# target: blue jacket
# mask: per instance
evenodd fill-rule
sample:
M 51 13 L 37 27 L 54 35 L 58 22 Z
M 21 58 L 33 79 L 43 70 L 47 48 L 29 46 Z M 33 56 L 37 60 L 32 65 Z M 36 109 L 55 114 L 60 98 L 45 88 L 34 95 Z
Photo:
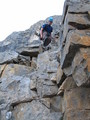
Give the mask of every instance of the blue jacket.
M 52 26 L 48 24 L 44 24 L 42 27 L 44 30 L 45 31 L 50 34 L 51 34 L 51 33 L 53 30 Z

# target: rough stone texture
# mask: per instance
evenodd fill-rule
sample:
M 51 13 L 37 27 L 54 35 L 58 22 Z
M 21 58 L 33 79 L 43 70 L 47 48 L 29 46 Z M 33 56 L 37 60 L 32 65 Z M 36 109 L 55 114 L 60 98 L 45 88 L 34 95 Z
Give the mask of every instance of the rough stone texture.
M 90 91 L 90 89 L 86 88 L 81 89 L 83 88 L 75 88 L 75 89 L 68 91 L 66 91 L 64 95 L 65 109 L 67 109 L 67 112 L 69 110 L 82 109 L 89 109 L 90 107 L 90 100 L 89 99 L 90 95 L 89 97 Z M 82 99 L 83 96 L 84 99 Z
M 60 27 L 59 24 L 61 16 L 54 16 L 54 22 L 53 24 L 54 30 L 52 34 L 54 38 L 54 41 L 52 41 L 50 50 L 42 52 L 41 47 L 42 42 L 39 39 L 38 34 L 37 36 L 40 27 L 43 23 L 47 21 L 47 18 L 45 21 L 41 21 L 30 27 L 32 28 L 29 29 L 18 33 L 14 33 L 7 37 L 6 40 L 0 43 L 0 120 L 54 120 L 58 120 L 62 119 L 63 116 L 61 112 L 62 110 L 62 99 L 61 97 L 57 95 L 58 90 L 58 86 L 56 82 L 57 81 L 56 74 L 60 61 L 60 53 L 59 46 L 60 40 L 59 42 L 60 37 L 59 35 L 60 31 Z
M 36 57 L 38 56 L 40 49 L 41 41 L 39 40 L 34 40 L 31 44 L 25 47 L 24 46 L 19 48 L 18 47 L 16 51 L 20 54 L 25 56 Z
M 10 51 L 8 52 L 4 51 L 6 52 L 1 52 L 0 55 L 0 64 L 8 63 L 12 62 L 18 58 L 18 53 L 17 53 L 13 51 L 12 52 Z
M 79 119 L 85 120 L 83 119 L 88 120 L 90 119 L 90 113 L 89 115 L 90 109 L 90 99 L 89 101 L 90 97 L 89 94 L 90 96 L 90 89 L 88 88 L 82 88 L 84 89 L 80 88 L 75 88 L 75 89 L 65 92 L 64 97 L 64 103 L 65 107 L 64 105 L 65 108 L 63 108 L 63 111 L 66 110 L 65 113 L 65 117 L 64 115 L 65 118 L 63 119 L 68 120 L 72 120 L 74 116 L 74 119 L 77 120 L 81 120 Z
M 63 80 L 63 71 L 60 66 L 59 66 L 57 70 L 57 84 L 61 84 Z
M 58 95 L 61 95 L 63 98 L 62 107 L 62 111 L 64 115 L 63 118 L 63 120 L 89 120 L 90 118 L 90 94 L 90 13 L 89 15 L 90 9 L 90 0 L 66 0 L 64 6 L 63 14 L 62 19 L 62 23 L 61 27 L 62 27 L 60 42 L 60 62 L 61 70 L 58 71 L 63 71 L 63 73 L 65 76 L 65 77 L 62 82 L 62 84 L 59 84 Z M 61 79 L 59 76 L 59 81 L 62 80 L 62 76 Z
M 89 120 L 90 118 L 90 110 L 72 110 L 74 111 L 71 110 L 67 112 L 66 111 L 64 118 L 62 119 L 67 120 L 73 120 L 71 119 L 76 120 Z
M 18 103 L 26 101 L 31 100 L 35 97 L 37 96 L 35 92 L 31 91 L 30 90 L 30 86 L 29 88 L 30 81 L 29 74 L 31 71 L 32 70 L 28 67 L 20 65 L 18 65 L 10 64 L 6 66 L 5 70 L 4 70 L 0 79 L 0 91 L 1 95 L 5 96 L 3 97 L 0 96 L 0 98 L 3 98 L 0 100 L 4 102 L 1 102 L 0 107 L 0 109 L 5 109 L 5 108 L 9 109 L 7 108 L 14 105 L 12 104 L 18 104 Z M 8 91 L 8 95 L 7 93 Z
M 72 89 L 77 87 L 72 77 L 67 77 L 58 90 L 58 95 L 63 95 L 64 92 Z
M 6 38 L 6 40 L 0 43 L 0 120 L 90 120 L 90 0 L 66 0 L 62 17 L 62 22 L 60 16 L 54 16 L 54 21 L 53 26 L 54 30 L 52 34 L 54 38 L 49 46 L 52 48 L 46 51 L 42 51 L 42 43 L 39 39 L 38 35 L 39 33 L 39 29 L 42 23 L 47 21 L 47 18 L 45 21 L 41 21 L 35 24 L 29 29 L 25 31 L 19 32 L 15 32 Z
M 32 101 L 31 103 L 27 103 L 21 104 L 15 107 L 14 110 L 13 115 L 15 116 L 15 120 L 20 120 L 18 119 L 25 120 L 29 120 L 27 119 L 34 120 L 56 120 L 54 119 L 59 120 L 61 119 L 59 118 L 61 118 L 59 114 L 61 113 L 52 112 L 51 114 L 50 110 L 51 109 L 49 109 L 43 104 L 41 103 L 43 102 L 41 102 L 37 100 L 38 101 Z M 23 113 L 27 112 L 26 113 L 26 114 Z
M 62 49 L 61 54 L 61 67 L 64 68 L 69 67 L 70 66 L 73 59 L 77 51 L 79 51 L 80 46 L 81 47 L 85 47 L 83 46 L 89 47 L 90 45 L 90 39 L 89 35 L 88 35 L 90 31 L 85 31 L 73 30 L 75 31 L 71 30 L 68 34 L 66 40 L 65 47 Z

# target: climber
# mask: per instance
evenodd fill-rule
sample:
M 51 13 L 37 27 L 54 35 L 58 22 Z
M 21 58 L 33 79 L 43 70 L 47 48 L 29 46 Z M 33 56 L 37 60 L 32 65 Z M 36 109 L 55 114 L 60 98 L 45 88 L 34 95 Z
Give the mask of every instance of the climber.
M 43 46 L 45 47 L 48 46 L 51 41 L 52 37 L 51 38 L 51 34 L 53 30 L 52 26 L 51 26 L 53 22 L 53 17 L 50 17 L 48 21 L 48 24 L 44 24 L 41 28 L 40 33 L 40 40 L 44 41 L 43 42 Z

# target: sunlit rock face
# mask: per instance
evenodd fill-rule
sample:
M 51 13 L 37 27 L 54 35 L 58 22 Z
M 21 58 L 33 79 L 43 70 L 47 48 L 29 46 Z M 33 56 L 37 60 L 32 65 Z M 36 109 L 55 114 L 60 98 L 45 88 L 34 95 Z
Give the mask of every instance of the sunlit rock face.
M 62 96 L 63 98 L 62 111 L 64 115 L 63 116 L 63 120 L 89 120 L 90 118 L 90 94 L 90 0 L 66 0 L 64 7 L 62 21 L 62 27 L 60 43 L 60 66 L 58 69 L 57 75 L 59 79 L 58 78 L 59 84 L 58 95 Z

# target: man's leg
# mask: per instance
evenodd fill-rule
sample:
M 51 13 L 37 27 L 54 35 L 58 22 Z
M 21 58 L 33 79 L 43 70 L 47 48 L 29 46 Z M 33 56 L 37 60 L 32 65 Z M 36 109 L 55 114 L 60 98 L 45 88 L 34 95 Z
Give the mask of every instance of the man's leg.
M 45 47 L 49 45 L 51 42 L 51 37 L 46 37 L 44 41 L 44 45 Z

